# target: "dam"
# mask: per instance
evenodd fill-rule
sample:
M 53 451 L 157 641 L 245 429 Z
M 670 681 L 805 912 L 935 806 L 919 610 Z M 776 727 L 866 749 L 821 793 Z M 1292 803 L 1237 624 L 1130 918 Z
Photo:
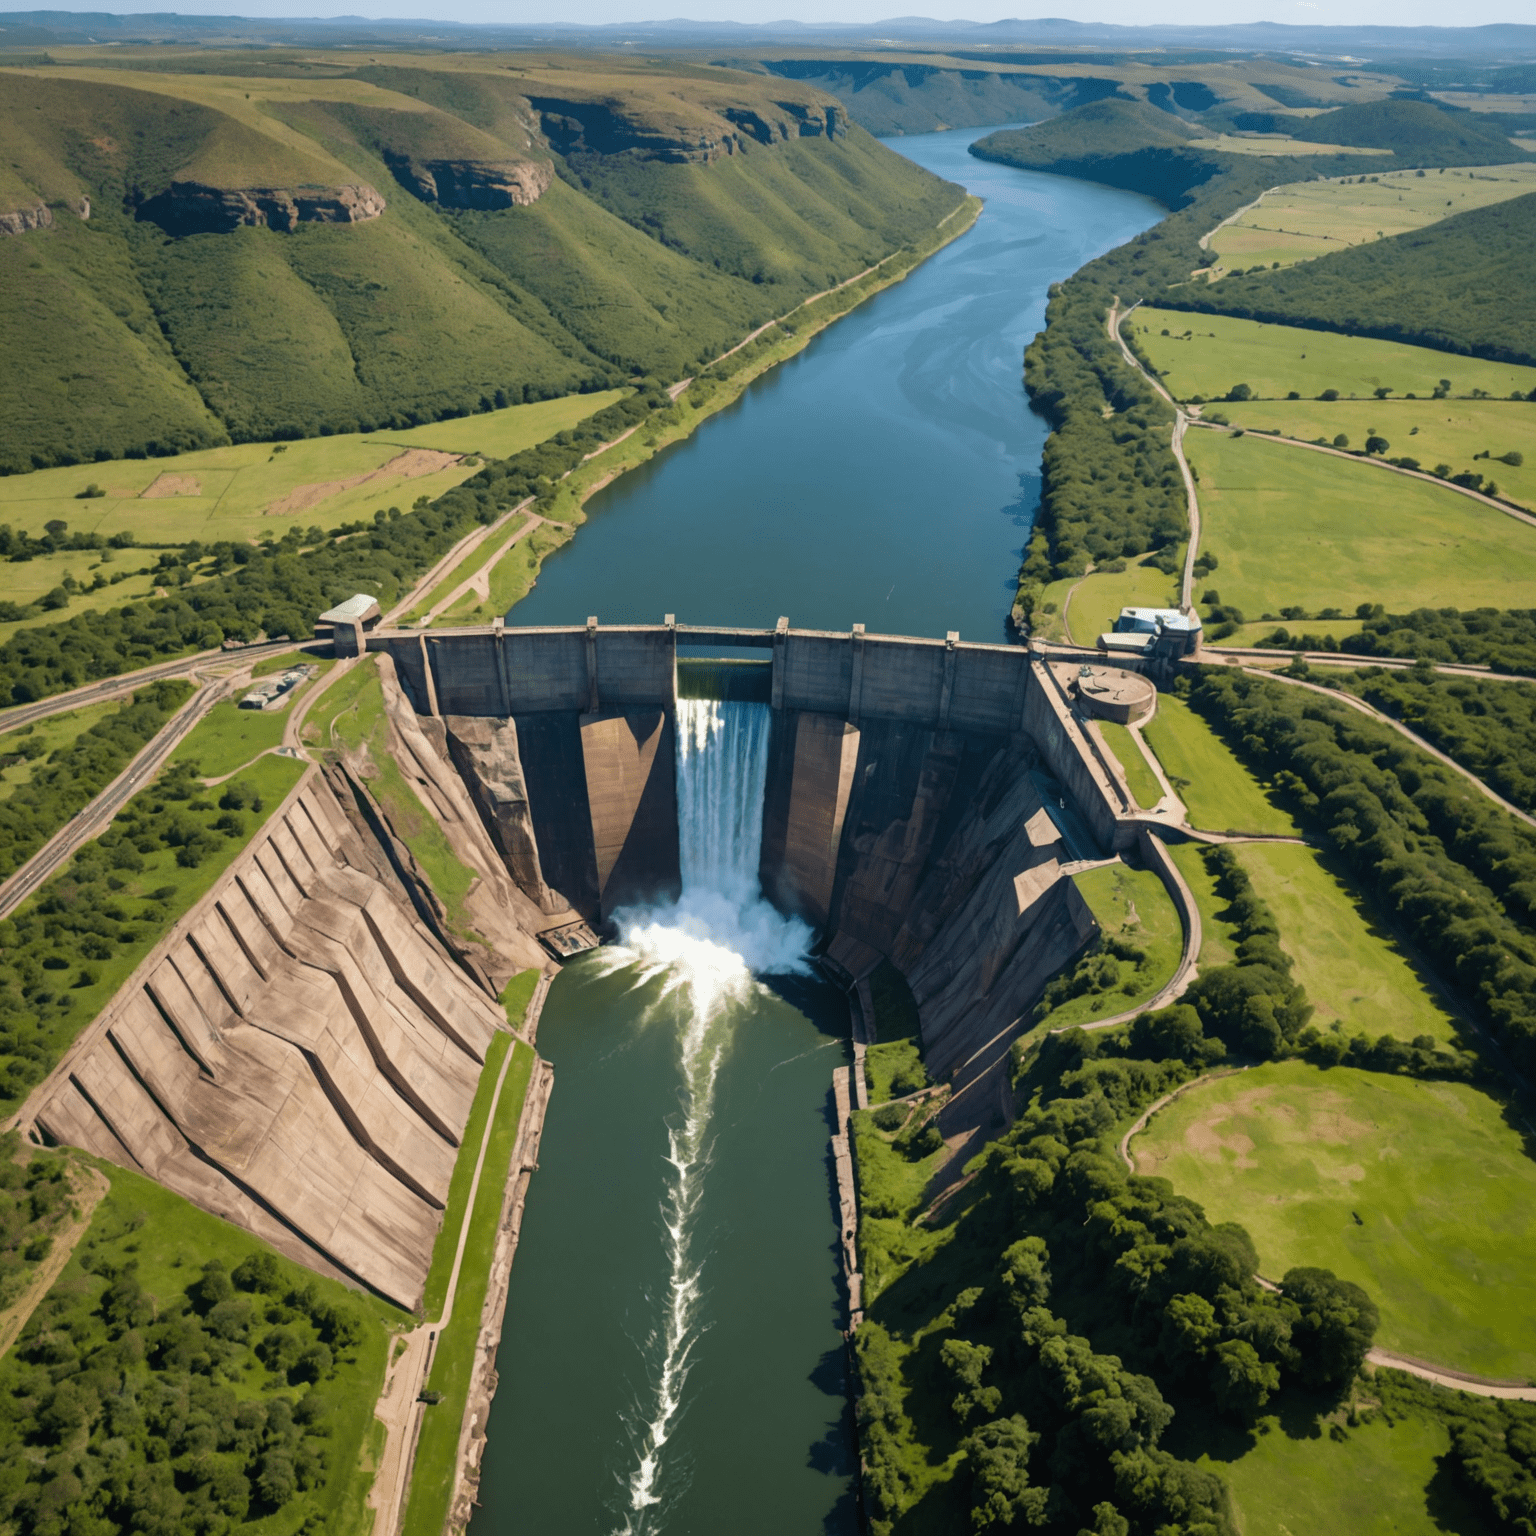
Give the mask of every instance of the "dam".
M 1097 735 L 1083 727 L 1074 697 L 1080 665 L 1021 647 L 918 638 L 794 629 L 784 617 L 771 629 L 687 626 L 670 618 L 656 626 L 517 627 L 342 634 L 336 642 L 384 655 L 417 717 L 439 722 L 448 758 L 459 769 L 512 876 L 532 903 L 570 908 L 600 927 L 624 909 L 677 899 L 685 885 L 679 829 L 679 654 L 709 652 L 763 657 L 733 667 L 733 690 L 759 693 L 764 759 L 757 879 L 766 898 L 822 935 L 822 967 L 852 987 L 888 960 L 908 981 L 922 1021 L 924 1055 L 936 1077 L 966 1069 L 948 1114 L 963 1113 L 967 1083 L 984 1080 L 1006 1053 L 1010 1032 L 1049 978 L 1090 940 L 1092 922 L 1068 875 L 1130 849 L 1157 862 L 1156 844 Z

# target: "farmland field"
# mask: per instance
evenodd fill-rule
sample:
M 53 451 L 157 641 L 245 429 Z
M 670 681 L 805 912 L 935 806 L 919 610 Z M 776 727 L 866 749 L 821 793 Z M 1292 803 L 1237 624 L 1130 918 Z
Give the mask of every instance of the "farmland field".
M 1422 480 L 1387 473 L 1368 465 L 1274 443 L 1261 436 L 1232 437 L 1204 431 L 1187 439 L 1187 454 L 1201 481 L 1202 547 L 1220 559 L 1211 584 L 1250 621 L 1297 604 L 1311 613 L 1332 606 L 1352 616 L 1360 603 L 1382 603 L 1393 613 L 1428 606 L 1519 608 L 1529 606 L 1536 529 L 1485 505 Z
M 1536 191 L 1536 166 L 1517 164 L 1505 166 L 1383 173 L 1379 177 L 1297 182 L 1265 194 L 1261 202 L 1211 238 L 1210 245 L 1224 267 L 1244 269 L 1257 265 L 1290 265 L 1354 245 L 1419 229 L 1452 215 Z
M 1295 1265 L 1320 1265 L 1365 1287 L 1381 1309 L 1380 1345 L 1457 1369 L 1504 1379 L 1536 1375 L 1536 1314 L 1528 1305 L 1536 1232 L 1528 1216 L 1536 1197 L 1536 1166 L 1498 1101 L 1470 1087 L 1291 1062 L 1266 1064 L 1204 1085 L 1167 1106 L 1132 1145 L 1139 1172 L 1170 1178 L 1178 1192 L 1199 1201 L 1213 1222 L 1239 1220 L 1255 1240 L 1263 1275 L 1276 1278 Z
M 1177 399 L 1220 399 L 1240 383 L 1262 398 L 1284 399 L 1291 390 L 1311 399 L 1333 388 L 1344 398 L 1372 399 L 1377 387 L 1388 387 L 1398 396 L 1413 393 L 1427 400 L 1442 377 L 1451 378 L 1453 396 L 1467 396 L 1477 389 L 1502 400 L 1517 390 L 1524 395 L 1536 388 L 1536 368 L 1498 363 L 1400 343 L 1215 315 L 1141 307 L 1131 317 L 1137 343 L 1161 372 L 1162 382 Z
M 624 391 L 612 390 L 533 403 L 403 430 L 313 438 L 285 444 L 246 443 L 169 457 L 56 468 L 0 479 L 0 519 L 38 536 L 49 519 L 63 519 L 72 530 L 110 535 L 126 530 L 145 543 L 252 539 L 280 535 L 291 522 L 328 527 L 367 516 L 380 506 L 409 506 L 422 496 L 435 498 L 476 471 L 463 456 L 507 457 L 568 429 L 623 397 Z M 78 494 L 94 483 L 106 495 L 82 500 Z
M 1497 483 L 1500 495 L 1528 506 L 1536 505 L 1536 402 L 1448 399 L 1439 401 L 1390 399 L 1383 401 L 1262 401 L 1222 406 L 1233 425 L 1278 432 L 1307 441 L 1322 439 L 1330 443 L 1342 432 L 1353 448 L 1362 448 L 1369 436 L 1377 433 L 1390 443 L 1389 457 L 1413 456 L 1426 471 L 1446 463 L 1453 473 L 1477 471 Z M 1525 461 L 1519 464 L 1502 463 L 1503 455 L 1513 453 Z

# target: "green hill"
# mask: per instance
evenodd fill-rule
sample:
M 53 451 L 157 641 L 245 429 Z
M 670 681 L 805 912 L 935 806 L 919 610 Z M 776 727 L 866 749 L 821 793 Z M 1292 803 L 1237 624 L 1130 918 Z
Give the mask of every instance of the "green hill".
M 699 66 L 484 55 L 442 59 L 440 67 L 360 65 L 353 55 L 238 54 L 143 67 L 106 51 L 70 66 L 0 70 L 0 231 L 0 302 L 0 345 L 18 365 L 0 375 L 0 472 L 257 440 L 396 427 L 655 376 L 671 380 L 696 370 L 760 324 L 916 240 L 959 204 L 961 193 L 850 127 L 833 99 L 797 83 Z
M 1318 144 L 1339 144 L 1391 150 L 1403 162 L 1422 165 L 1466 165 L 1506 163 L 1527 157 L 1498 128 L 1481 121 L 1476 114 L 1457 112 L 1426 101 L 1390 99 L 1350 105 L 1308 118 L 1277 117 L 1273 126 L 1291 137 Z
M 1504 362 L 1536 364 L 1536 294 L 1529 280 L 1531 248 L 1536 240 L 1536 192 L 1454 216 L 1425 229 L 1341 251 L 1283 270 L 1228 278 L 1215 285 L 1178 284 L 1159 299 L 1164 306 L 1401 341 Z

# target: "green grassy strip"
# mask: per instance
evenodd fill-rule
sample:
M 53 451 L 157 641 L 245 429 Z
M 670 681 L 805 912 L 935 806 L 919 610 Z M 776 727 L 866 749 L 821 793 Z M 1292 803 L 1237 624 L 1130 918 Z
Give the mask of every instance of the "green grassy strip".
M 500 1000 L 506 1012 L 509 1022 L 514 1029 L 519 1028 L 525 1022 L 527 1010 L 535 993 L 541 974 L 537 968 L 529 968 L 519 972 L 511 978 L 500 996 Z
M 505 550 L 510 539 L 514 538 L 527 525 L 527 514 L 519 514 L 495 536 L 486 538 L 435 585 L 426 597 L 414 607 L 404 622 L 408 624 L 416 623 L 457 586 L 475 574 L 490 560 Z
M 1100 721 L 1098 725 L 1104 739 L 1125 772 L 1128 788 L 1135 802 L 1143 809 L 1151 809 L 1162 798 L 1162 790 L 1138 743 L 1126 726 L 1114 722 Z
M 451 1181 L 442 1225 L 434 1247 L 432 1263 L 423 1296 L 422 1315 L 430 1319 L 439 1319 L 446 1295 L 471 1184 L 502 1063 L 513 1041 L 510 1035 L 497 1033 L 489 1046 L 469 1118 L 465 1128 Z
M 517 1129 L 536 1057 L 532 1048 L 518 1041 L 503 1087 L 478 1189 L 450 1322 L 440 1333 L 428 1388 L 442 1399 L 427 1408 L 417 1449 L 402 1536 L 439 1536 L 445 1522 L 455 1480 L 457 1448 L 478 1344 L 481 1314 L 489 1281 Z

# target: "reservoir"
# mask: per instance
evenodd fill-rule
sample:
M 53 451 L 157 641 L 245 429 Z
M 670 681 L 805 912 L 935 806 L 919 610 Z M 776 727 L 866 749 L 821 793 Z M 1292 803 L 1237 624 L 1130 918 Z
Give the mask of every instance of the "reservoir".
M 537 1040 L 557 1075 L 511 1283 L 473 1536 L 736 1536 L 851 1536 L 856 1529 L 855 1466 L 844 1375 L 830 1137 L 830 1073 L 846 1060 L 847 1006 L 806 961 L 810 931 L 766 907 L 755 886 L 770 713 L 761 703 L 679 700 L 677 773 L 683 896 L 675 906 L 620 914 L 619 942 L 567 966 L 548 996 Z M 509 617 L 516 624 L 659 621 L 769 625 L 782 613 L 795 625 L 1002 640 L 1017 567 L 1035 510 L 1045 425 L 1029 412 L 1020 381 L 1022 349 L 1042 323 L 1048 285 L 1155 222 L 1162 210 L 1134 194 L 987 164 L 965 153 L 978 131 L 896 139 L 891 147 L 987 199 L 977 227 L 831 328 L 695 434 L 592 499 L 588 522 Z

